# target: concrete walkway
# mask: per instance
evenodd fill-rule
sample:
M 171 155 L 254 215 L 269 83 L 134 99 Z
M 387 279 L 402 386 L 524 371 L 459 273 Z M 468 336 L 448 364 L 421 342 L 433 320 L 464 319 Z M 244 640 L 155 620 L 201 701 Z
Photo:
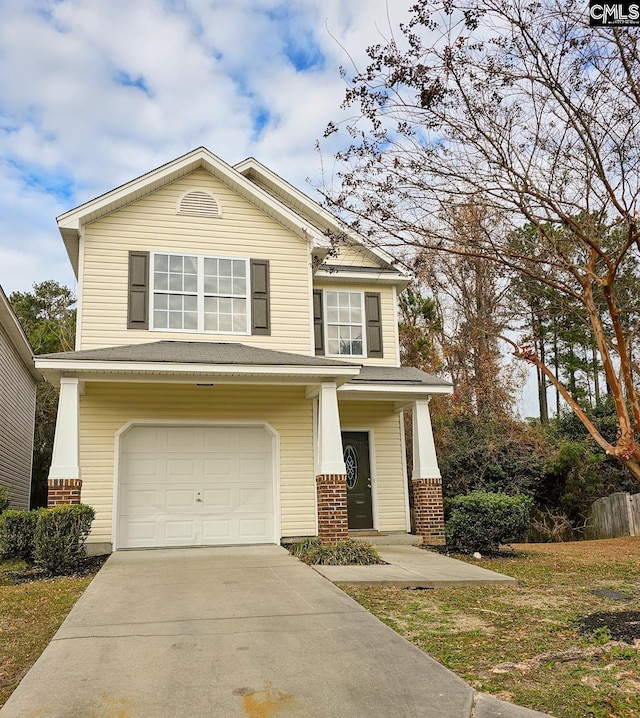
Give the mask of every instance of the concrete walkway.
M 432 551 L 425 550 L 409 545 L 399 545 L 395 546 L 379 545 L 376 547 L 381 558 L 388 565 L 358 566 L 313 566 L 317 571 L 334 583 L 349 585 L 365 584 L 370 585 L 385 585 L 403 588 L 429 588 L 494 584 L 516 584 L 515 579 Z
M 64 622 L 59 632 L 0 712 L 0 718 L 244 718 L 404 718 L 523 718 L 540 715 L 485 696 L 477 696 L 471 687 L 392 631 L 329 582 L 278 546 L 120 552 L 111 556 Z

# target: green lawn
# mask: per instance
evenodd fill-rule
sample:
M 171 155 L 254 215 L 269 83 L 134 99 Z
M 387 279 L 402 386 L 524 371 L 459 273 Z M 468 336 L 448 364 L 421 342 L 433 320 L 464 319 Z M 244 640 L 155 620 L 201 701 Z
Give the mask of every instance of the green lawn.
M 378 587 L 344 588 L 350 595 L 392 628 L 466 680 L 478 690 L 517 704 L 553 714 L 559 718 L 637 718 L 640 714 L 640 641 L 633 645 L 611 641 L 605 629 L 590 637 L 581 636 L 574 624 L 588 614 L 604 611 L 640 611 L 640 538 L 572 543 L 516 546 L 518 556 L 471 562 L 517 578 L 518 586 L 437 589 L 422 591 Z M 613 600 L 590 594 L 589 589 L 608 588 L 634 596 L 630 601 Z
M 0 707 L 4 704 L 17 685 L 45 648 L 66 616 L 90 582 L 93 576 L 44 578 L 17 583 L 11 573 L 24 567 L 20 562 L 0 562 Z

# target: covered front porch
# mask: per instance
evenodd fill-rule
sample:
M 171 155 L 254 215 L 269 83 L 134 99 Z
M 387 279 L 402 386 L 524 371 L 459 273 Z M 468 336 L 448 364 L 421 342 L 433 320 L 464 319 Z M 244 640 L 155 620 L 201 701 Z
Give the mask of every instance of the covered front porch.
M 392 382 L 387 368 L 382 379 L 368 368 L 342 362 L 237 346 L 236 353 L 245 363 L 234 363 L 227 344 L 222 358 L 218 344 L 206 343 L 199 361 L 193 361 L 193 347 L 183 347 L 180 356 L 191 350 L 191 362 L 167 361 L 167 351 L 175 358 L 178 342 L 159 343 L 103 350 L 89 350 L 38 359 L 49 380 L 60 385 L 59 415 L 50 478 L 50 504 L 82 502 L 92 504 L 98 513 L 90 540 L 108 549 L 143 546 L 145 527 L 171 523 L 169 534 L 183 533 L 180 544 L 154 534 L 154 545 L 213 545 L 217 543 L 278 543 L 289 536 L 318 535 L 327 543 L 346 538 L 350 527 L 378 531 L 410 531 L 408 485 L 404 449 L 402 412 L 409 406 L 414 409 L 414 507 L 426 496 L 422 523 L 416 528 L 431 542 L 442 536 L 441 494 L 425 387 L 417 384 L 418 377 Z M 144 499 L 150 504 L 136 531 L 143 537 L 138 544 L 121 528 Z M 139 485 L 132 485 L 142 459 L 156 461 L 156 471 L 146 483 L 142 472 Z M 250 476 L 245 454 L 261 461 L 260 476 Z M 245 529 L 220 534 L 223 521 L 244 522 Z M 167 521 L 170 506 L 181 490 L 175 520 Z M 179 442 L 193 443 L 190 455 L 184 457 Z M 229 474 L 210 469 L 226 462 Z M 177 455 L 183 460 L 180 477 L 175 472 Z M 258 524 L 265 527 L 262 534 L 251 533 Z M 432 393 L 442 392 L 442 386 L 431 386 Z M 149 507 L 162 503 L 155 515 Z M 249 502 L 257 510 L 250 516 Z M 256 508 L 258 494 L 263 502 Z

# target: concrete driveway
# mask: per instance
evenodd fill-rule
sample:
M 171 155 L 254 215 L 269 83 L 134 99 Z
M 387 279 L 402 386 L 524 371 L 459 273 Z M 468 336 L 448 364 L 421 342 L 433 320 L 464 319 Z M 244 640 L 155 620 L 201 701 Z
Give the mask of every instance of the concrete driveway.
M 478 698 L 469 686 L 377 620 L 319 574 L 275 546 L 121 552 L 111 556 L 67 618 L 55 638 L 0 712 L 0 718 L 276 718 L 280 716 L 314 718 L 385 718 L 417 716 L 424 718 L 522 718 L 539 715 L 484 696 Z

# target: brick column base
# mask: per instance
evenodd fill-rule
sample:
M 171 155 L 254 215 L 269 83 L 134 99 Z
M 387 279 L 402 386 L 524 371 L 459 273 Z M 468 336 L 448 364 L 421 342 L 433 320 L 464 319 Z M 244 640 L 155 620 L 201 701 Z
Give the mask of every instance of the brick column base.
M 329 544 L 348 539 L 347 491 L 345 474 L 327 474 L 316 476 L 316 480 L 318 511 L 318 534 L 323 544 Z
M 81 489 L 82 483 L 81 479 L 48 479 L 48 507 L 52 507 L 60 505 L 81 504 Z
M 445 544 L 444 527 L 444 517 L 442 491 L 442 478 L 416 478 L 411 481 L 412 486 L 414 506 L 415 528 L 417 534 L 423 536 L 423 542 L 429 544 Z

